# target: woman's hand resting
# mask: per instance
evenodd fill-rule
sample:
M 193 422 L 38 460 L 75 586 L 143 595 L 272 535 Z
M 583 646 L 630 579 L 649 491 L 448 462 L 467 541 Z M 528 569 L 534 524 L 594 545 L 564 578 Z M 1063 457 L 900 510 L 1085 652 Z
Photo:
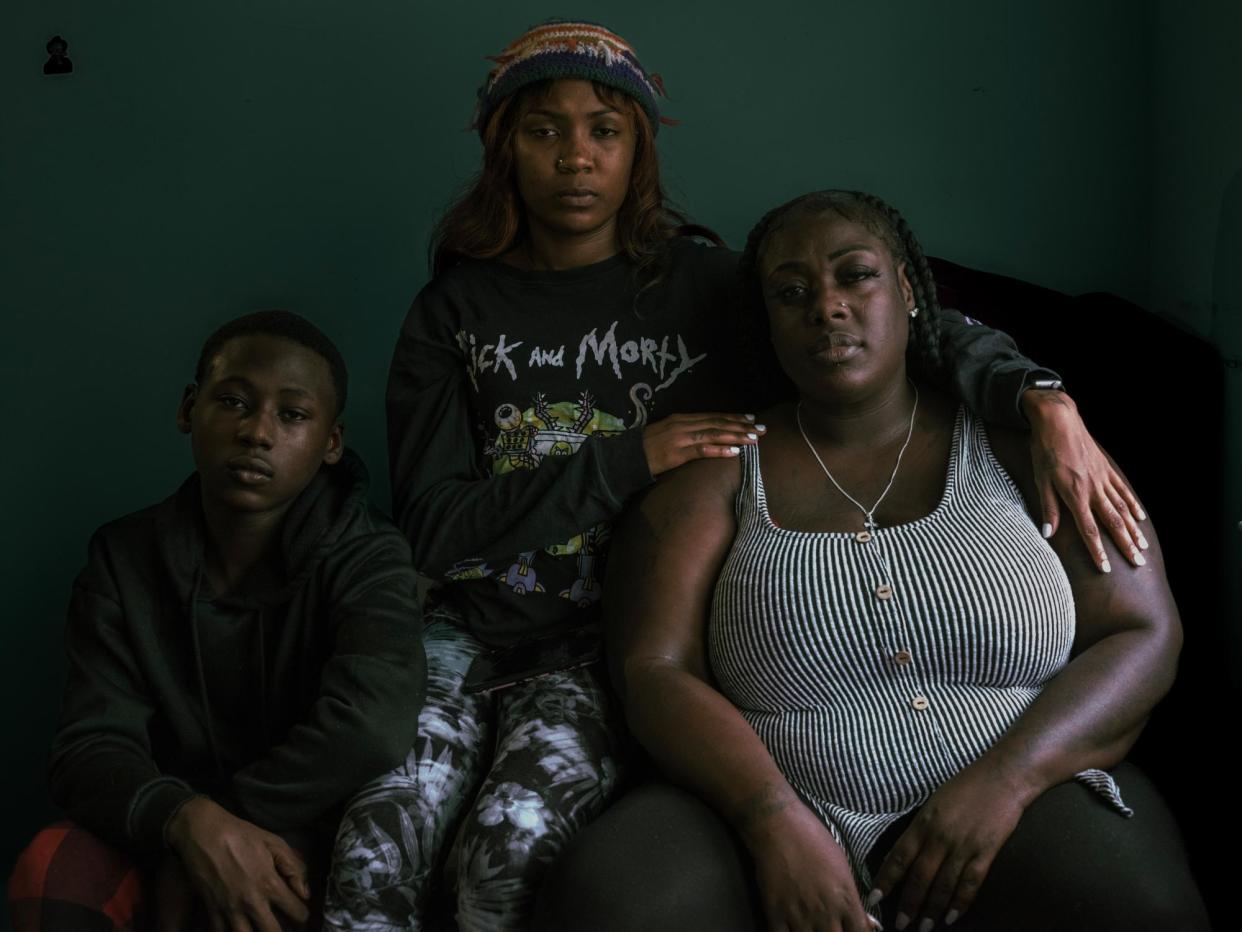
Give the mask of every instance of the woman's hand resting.
M 770 818 L 762 840 L 750 842 L 769 932 L 873 932 L 875 926 L 865 912 L 845 853 L 817 817 L 798 802 Z
M 644 428 L 643 443 L 649 469 L 654 477 L 695 459 L 738 456 L 741 445 L 756 444 L 766 429 L 763 425 L 755 424 L 753 415 L 714 413 L 676 414 L 650 424 Z
M 870 901 L 896 898 L 896 929 L 903 929 L 913 922 L 915 930 L 929 928 L 928 921 L 950 925 L 970 907 L 995 858 L 1016 827 L 1024 811 L 1019 791 L 978 762 L 946 782 L 929 798 L 894 845 L 875 876 Z

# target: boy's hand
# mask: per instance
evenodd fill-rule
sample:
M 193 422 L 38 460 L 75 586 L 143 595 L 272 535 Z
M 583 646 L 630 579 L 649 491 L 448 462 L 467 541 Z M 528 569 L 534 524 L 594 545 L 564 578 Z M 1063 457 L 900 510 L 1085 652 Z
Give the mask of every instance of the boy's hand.
M 167 837 L 170 845 L 180 858 L 193 885 L 211 911 L 212 928 L 232 932 L 281 932 L 273 906 L 298 923 L 305 923 L 310 915 L 306 902 L 310 892 L 303 860 L 283 839 L 237 817 L 206 797 L 197 797 L 184 804 L 168 824 Z

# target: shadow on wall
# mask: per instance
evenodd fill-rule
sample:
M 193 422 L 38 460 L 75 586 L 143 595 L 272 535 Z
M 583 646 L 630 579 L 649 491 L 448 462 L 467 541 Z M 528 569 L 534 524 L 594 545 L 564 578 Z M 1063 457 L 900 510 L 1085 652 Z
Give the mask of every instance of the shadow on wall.
M 1212 338 L 1225 360 L 1224 465 L 1225 488 L 1223 498 L 1225 510 L 1220 551 L 1225 585 L 1224 606 L 1229 624 L 1230 673 L 1234 686 L 1242 686 L 1242 572 L 1242 475 L 1242 171 L 1240 167 L 1226 187 L 1220 212 L 1213 279 L 1213 305 Z

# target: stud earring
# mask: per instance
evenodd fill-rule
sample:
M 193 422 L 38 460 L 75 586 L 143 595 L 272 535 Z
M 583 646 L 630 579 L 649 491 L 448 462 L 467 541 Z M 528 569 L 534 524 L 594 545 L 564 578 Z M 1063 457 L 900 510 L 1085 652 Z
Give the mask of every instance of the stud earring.
M 912 319 L 917 318 L 920 309 L 916 306 L 909 310 L 909 317 Z

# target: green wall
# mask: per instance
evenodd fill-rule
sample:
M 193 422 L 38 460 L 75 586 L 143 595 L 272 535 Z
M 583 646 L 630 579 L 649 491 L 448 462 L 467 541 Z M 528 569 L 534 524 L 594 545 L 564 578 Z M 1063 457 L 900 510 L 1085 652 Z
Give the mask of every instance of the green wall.
M 439 4 L 384 0 L 360 4 L 314 0 L 196 4 L 39 1 L 8 6 L 0 30 L 0 309 L 8 332 L 0 347 L 7 454 L 0 461 L 4 508 L 2 585 L 9 598 L 0 696 L 10 741 L 1 870 L 33 828 L 51 816 L 41 776 L 61 681 L 60 639 L 67 591 L 94 526 L 166 495 L 191 466 L 186 445 L 173 428 L 173 409 L 204 335 L 218 322 L 251 309 L 283 305 L 308 315 L 337 339 L 354 372 L 347 437 L 381 475 L 374 498 L 384 505 L 382 387 L 392 341 L 408 301 L 425 280 L 424 250 L 430 223 L 477 164 L 478 145 L 467 127 L 476 86 L 506 39 L 561 8 L 526 2 Z M 582 4 L 571 11 L 606 23 L 631 39 L 674 96 L 666 111 L 682 123 L 660 133 L 667 183 L 682 205 L 737 245 L 763 209 L 804 190 L 831 185 L 870 188 L 901 206 L 932 253 L 1071 292 L 1110 291 L 1144 304 L 1159 290 L 1148 270 L 1153 243 L 1153 176 L 1166 151 L 1153 144 L 1153 39 L 1161 18 L 1126 0 L 1000 4 L 986 0 L 877 2 L 856 8 L 823 2 L 742 4 L 632 1 Z M 68 38 L 74 74 L 42 76 L 43 44 L 56 32 Z
M 1224 470 L 1226 489 L 1224 513 L 1203 513 L 1204 536 L 1209 552 L 1221 561 L 1231 636 L 1230 655 L 1233 684 L 1242 684 L 1242 498 L 1242 370 L 1242 111 L 1238 103 L 1242 85 L 1242 58 L 1238 54 L 1238 37 L 1242 35 L 1242 5 L 1233 0 L 1160 0 L 1152 6 L 1152 32 L 1155 37 L 1153 131 L 1155 147 L 1150 288 L 1152 307 L 1163 310 L 1214 342 L 1225 358 L 1226 406 L 1224 423 L 1203 423 L 1204 431 L 1223 432 L 1226 442 Z M 1159 363 L 1150 366 L 1151 375 L 1158 378 Z M 1156 409 L 1157 418 L 1167 413 Z

